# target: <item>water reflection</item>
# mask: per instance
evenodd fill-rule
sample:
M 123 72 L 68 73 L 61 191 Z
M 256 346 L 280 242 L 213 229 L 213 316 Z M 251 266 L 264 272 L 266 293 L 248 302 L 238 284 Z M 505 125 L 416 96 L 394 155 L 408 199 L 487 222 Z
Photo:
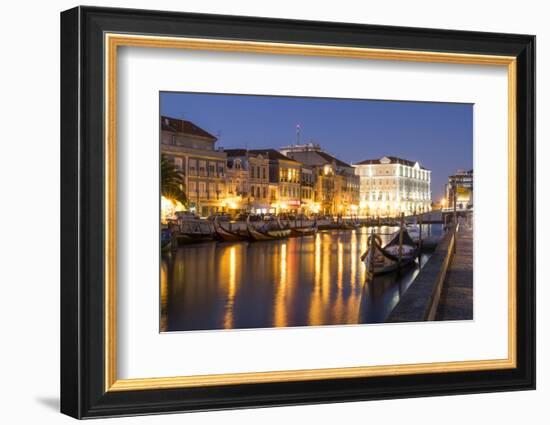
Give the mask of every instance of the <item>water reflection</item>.
M 419 272 L 418 266 L 400 273 L 377 277 L 374 282 L 365 283 L 366 270 L 359 257 L 367 247 L 368 229 L 362 228 L 357 230 L 321 232 L 316 235 L 279 241 L 227 243 L 206 243 L 182 247 L 177 252 L 162 258 L 160 282 L 161 318 L 161 331 L 170 331 L 349 324 L 383 322 Z M 377 232 L 390 234 L 396 228 L 382 227 Z M 436 235 L 442 231 L 432 225 L 429 232 Z M 422 259 L 423 264 L 429 256 L 424 255 Z

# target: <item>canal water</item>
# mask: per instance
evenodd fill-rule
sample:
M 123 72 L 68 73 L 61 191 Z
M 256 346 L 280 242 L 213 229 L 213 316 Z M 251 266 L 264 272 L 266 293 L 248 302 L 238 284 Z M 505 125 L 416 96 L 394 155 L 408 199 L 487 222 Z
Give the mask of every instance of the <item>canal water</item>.
M 401 272 L 377 277 L 371 282 L 365 283 L 366 269 L 359 257 L 366 250 L 370 228 L 361 228 L 354 230 L 336 230 L 319 232 L 315 235 L 276 241 L 254 242 L 210 242 L 180 247 L 177 252 L 163 255 L 161 263 L 161 331 L 179 331 L 353 324 L 384 322 L 401 297 L 413 281 L 421 268 L 417 265 Z M 442 235 L 442 225 L 424 225 L 423 234 Z M 385 226 L 377 229 L 385 243 L 397 228 Z M 428 253 L 422 255 L 421 265 L 429 259 Z

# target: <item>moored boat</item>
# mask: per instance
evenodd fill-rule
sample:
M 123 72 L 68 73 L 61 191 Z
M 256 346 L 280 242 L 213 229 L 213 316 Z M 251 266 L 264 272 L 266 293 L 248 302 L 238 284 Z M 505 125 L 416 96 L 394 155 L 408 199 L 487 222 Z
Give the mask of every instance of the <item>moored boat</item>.
M 244 232 L 242 233 L 236 230 L 228 229 L 223 227 L 219 222 L 217 216 L 214 220 L 213 224 L 215 235 L 219 240 L 226 241 L 242 241 L 248 239 L 248 235 Z
M 369 247 L 366 252 L 362 254 L 361 259 L 364 263 L 370 276 L 374 276 L 392 272 L 401 268 L 407 267 L 414 264 L 419 252 L 418 247 L 412 239 L 405 228 L 402 228 L 393 234 L 389 242 L 383 248 L 381 245 L 381 240 L 379 236 L 372 234 L 368 238 Z
M 204 242 L 213 240 L 214 236 L 214 231 L 210 223 L 205 221 L 202 222 L 197 220 L 195 221 L 182 221 L 179 226 L 179 232 L 177 236 L 178 243 L 186 244 Z
M 318 228 L 316 219 L 313 224 L 308 226 L 302 226 L 290 227 L 291 232 L 291 236 L 297 236 L 295 237 L 313 235 L 317 232 Z
M 280 239 L 288 238 L 291 233 L 291 229 L 283 227 L 277 217 L 276 224 L 274 226 L 270 223 L 264 223 L 261 227 L 257 228 L 252 225 L 249 218 L 247 218 L 246 225 L 249 238 L 254 241 L 260 241 Z

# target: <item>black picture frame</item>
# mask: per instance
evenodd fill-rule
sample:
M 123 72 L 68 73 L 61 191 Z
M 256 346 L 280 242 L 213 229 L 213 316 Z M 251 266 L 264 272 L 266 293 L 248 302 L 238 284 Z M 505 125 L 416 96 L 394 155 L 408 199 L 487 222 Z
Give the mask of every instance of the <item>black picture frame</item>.
M 61 391 L 61 413 L 80 418 L 304 404 L 535 389 L 535 37 L 530 35 L 505 34 L 259 18 L 123 9 L 78 7 L 61 13 Z M 112 392 L 105 392 L 104 287 L 104 200 L 105 151 L 102 141 L 104 134 L 104 32 L 130 33 L 287 43 L 302 43 L 338 46 L 515 56 L 517 62 L 517 368 L 511 369 L 287 382 Z

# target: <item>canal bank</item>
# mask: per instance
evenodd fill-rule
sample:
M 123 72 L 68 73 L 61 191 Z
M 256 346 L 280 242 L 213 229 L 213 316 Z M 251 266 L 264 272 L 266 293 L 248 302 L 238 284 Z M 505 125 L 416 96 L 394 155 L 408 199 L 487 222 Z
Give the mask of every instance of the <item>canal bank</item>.
M 471 225 L 464 222 L 458 225 L 456 233 L 449 231 L 439 243 L 429 261 L 423 268 L 409 289 L 403 296 L 388 318 L 387 322 L 414 322 L 432 320 L 471 320 L 473 316 L 473 230 Z
M 461 226 L 458 234 L 456 251 L 446 276 L 442 289 L 441 296 L 436 315 L 435 320 L 469 320 L 473 319 L 473 231 L 471 227 Z

